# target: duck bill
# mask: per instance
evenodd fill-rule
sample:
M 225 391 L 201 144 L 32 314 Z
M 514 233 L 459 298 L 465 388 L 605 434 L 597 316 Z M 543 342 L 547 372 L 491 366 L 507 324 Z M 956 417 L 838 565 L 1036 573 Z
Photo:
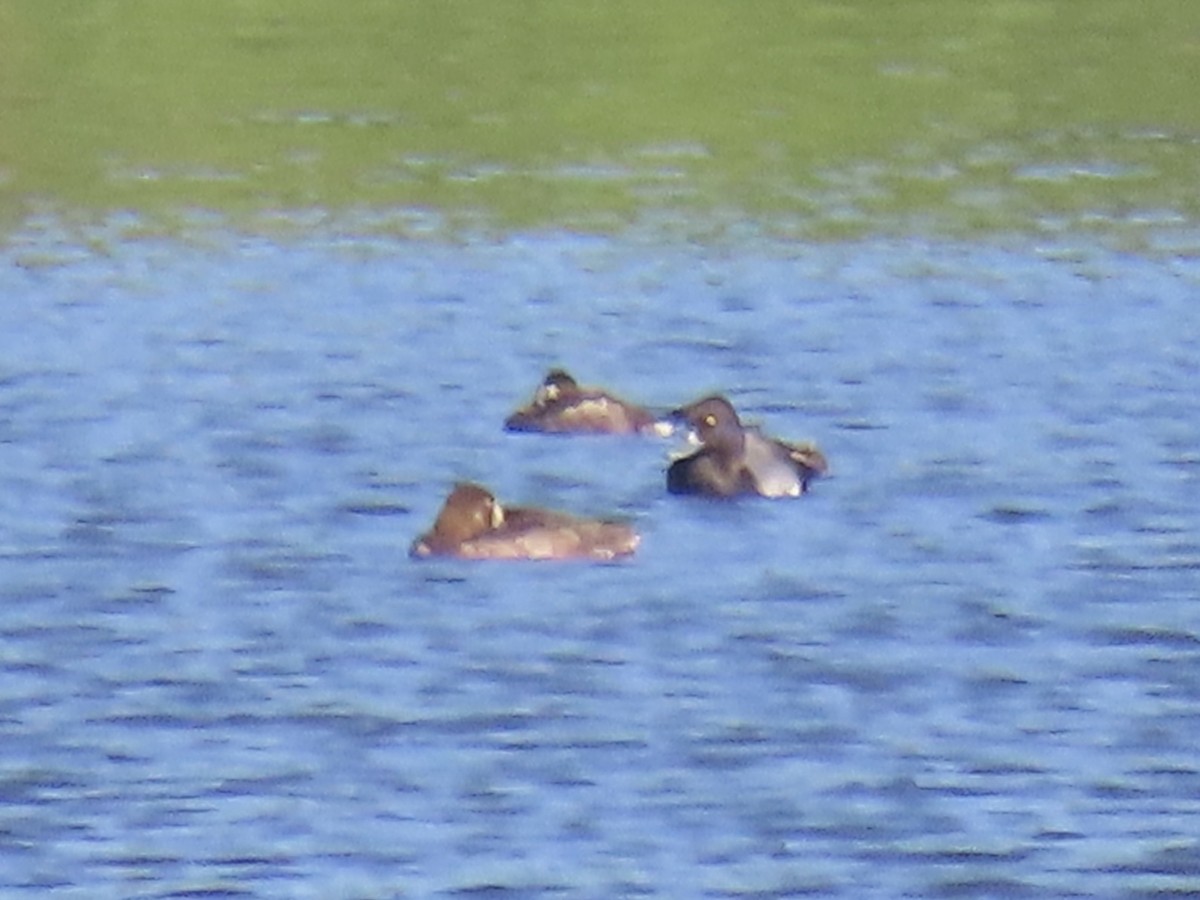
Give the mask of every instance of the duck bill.
M 672 437 L 685 428 L 689 432 L 693 430 L 688 420 L 687 409 L 682 407 L 671 410 L 656 420 L 651 427 L 653 433 L 661 437 Z
M 668 454 L 669 460 L 673 461 L 693 455 L 704 444 L 695 429 L 689 427 L 679 435 L 681 439 Z

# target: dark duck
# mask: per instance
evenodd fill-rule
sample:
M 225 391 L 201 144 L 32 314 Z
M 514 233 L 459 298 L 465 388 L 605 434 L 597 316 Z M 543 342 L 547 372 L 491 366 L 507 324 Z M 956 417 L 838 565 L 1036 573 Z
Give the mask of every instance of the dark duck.
M 702 399 L 674 411 L 671 416 L 687 423 L 700 445 L 696 451 L 673 461 L 667 472 L 667 491 L 676 494 L 702 494 L 723 497 L 756 494 L 768 498 L 794 497 L 805 493 L 811 480 L 827 473 L 828 465 L 823 453 L 813 443 L 793 443 L 768 437 L 757 428 L 743 426 L 732 404 L 725 397 L 713 395 Z
M 648 434 L 669 432 L 669 425 L 661 423 L 646 409 L 619 398 L 599 388 L 580 386 L 574 378 L 563 369 L 555 368 L 548 372 L 529 404 L 513 412 L 505 421 L 505 429 L 510 431 L 567 434 Z
M 629 525 L 617 522 L 578 517 L 566 513 L 531 507 L 502 507 L 490 491 L 479 484 L 464 482 L 456 485 L 446 500 L 431 530 L 414 541 L 409 554 L 415 558 L 440 556 L 468 559 L 588 560 L 607 561 L 633 554 L 641 538 Z

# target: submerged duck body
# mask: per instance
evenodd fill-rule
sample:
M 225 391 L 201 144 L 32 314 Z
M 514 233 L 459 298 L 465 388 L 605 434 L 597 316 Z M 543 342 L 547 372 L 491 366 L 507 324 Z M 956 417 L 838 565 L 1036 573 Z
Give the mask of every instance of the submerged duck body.
M 505 429 L 511 431 L 568 434 L 620 434 L 653 433 L 659 430 L 655 417 L 646 409 L 618 398 L 598 388 L 580 386 L 570 374 L 561 369 L 552 369 L 547 374 L 529 404 L 513 412 L 505 421 Z
M 811 480 L 827 473 L 828 467 L 824 454 L 813 444 L 788 442 L 769 437 L 756 428 L 743 426 L 732 404 L 722 396 L 707 397 L 674 411 L 673 416 L 686 422 L 702 444 L 698 450 L 673 462 L 667 472 L 667 491 L 677 494 L 702 494 L 724 497 L 753 494 L 771 498 L 794 497 L 805 493 Z
M 472 483 L 458 483 L 447 498 L 431 530 L 414 541 L 409 554 L 415 558 L 438 556 L 472 559 L 588 560 L 606 561 L 632 555 L 641 539 L 632 527 L 622 523 L 578 517 L 565 513 L 531 507 L 502 507 L 485 487 Z

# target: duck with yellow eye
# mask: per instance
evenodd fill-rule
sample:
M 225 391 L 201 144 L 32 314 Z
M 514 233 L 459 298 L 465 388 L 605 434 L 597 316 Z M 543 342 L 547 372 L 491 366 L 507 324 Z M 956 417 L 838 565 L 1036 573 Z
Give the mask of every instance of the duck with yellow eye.
M 653 414 L 642 407 L 621 399 L 600 388 L 580 386 L 576 380 L 563 369 L 555 368 L 548 372 L 529 404 L 513 412 L 504 422 L 507 431 L 564 434 L 639 434 L 670 433 L 669 426 L 658 422 Z
M 410 549 L 410 557 L 421 558 L 440 556 L 467 559 L 589 560 L 608 561 L 633 554 L 641 538 L 629 525 L 619 522 L 578 517 L 566 513 L 531 507 L 502 507 L 490 491 L 476 483 L 463 482 L 456 485 L 446 500 L 431 530 L 415 540 Z
M 813 443 L 795 443 L 768 437 L 757 428 L 744 426 L 731 403 L 722 396 L 712 395 L 675 410 L 671 416 L 687 423 L 691 435 L 700 446 L 696 451 L 674 460 L 667 470 L 667 491 L 676 494 L 699 494 L 722 497 L 757 495 L 770 498 L 797 497 L 807 492 L 810 481 L 827 473 L 828 465 L 823 453 Z

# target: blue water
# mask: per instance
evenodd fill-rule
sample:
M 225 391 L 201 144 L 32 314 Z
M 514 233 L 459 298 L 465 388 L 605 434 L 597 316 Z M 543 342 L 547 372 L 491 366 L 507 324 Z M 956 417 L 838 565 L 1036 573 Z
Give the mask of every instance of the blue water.
M 768 242 L 713 246 L 555 235 L 429 244 L 327 236 L 286 243 L 224 235 L 206 241 L 74 243 L 47 231 L 11 243 L 0 262 L 0 894 L 77 897 L 1176 897 L 1200 887 L 1200 260 L 1123 254 L 1088 244 L 871 242 L 809 246 Z M 717 388 L 776 435 L 820 442 L 835 472 L 800 501 L 717 503 L 665 495 L 666 441 L 505 435 L 499 425 L 553 363 L 654 407 L 668 408 Z M 638 558 L 616 566 L 410 562 L 405 548 L 432 520 L 451 481 L 483 480 L 505 501 L 632 518 L 645 535 Z

